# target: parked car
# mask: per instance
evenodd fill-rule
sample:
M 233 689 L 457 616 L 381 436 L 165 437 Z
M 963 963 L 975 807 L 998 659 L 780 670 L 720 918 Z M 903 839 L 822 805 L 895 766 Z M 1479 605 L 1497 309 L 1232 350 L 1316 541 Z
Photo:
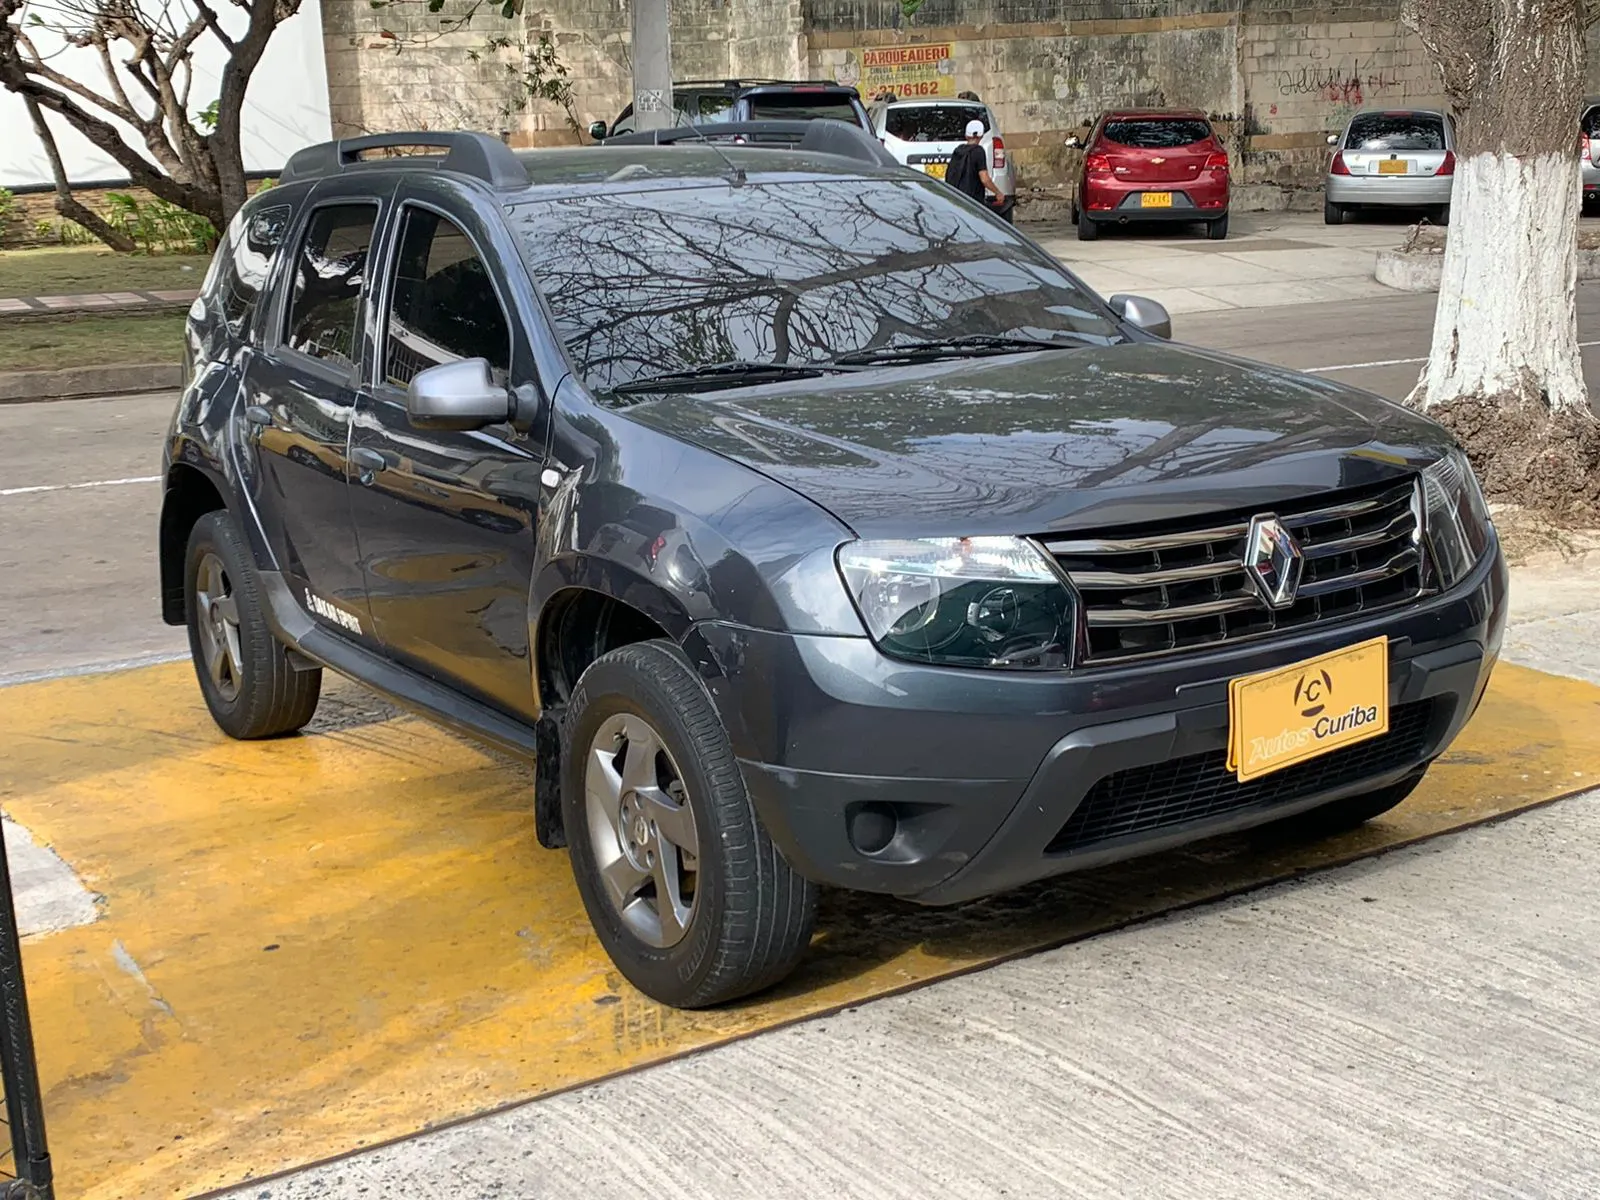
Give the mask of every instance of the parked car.
M 1219 241 L 1228 235 L 1230 177 L 1227 153 L 1206 115 L 1198 111 L 1122 110 L 1102 114 L 1086 138 L 1068 137 L 1067 146 L 1083 149 L 1084 159 L 1073 210 L 1080 240 L 1095 240 L 1105 224 L 1139 222 L 1204 222 L 1207 237 Z
M 1017 191 L 1015 170 L 992 110 L 983 103 L 963 100 L 936 99 L 899 101 L 871 106 L 870 113 L 873 131 L 896 160 L 942 180 L 953 152 L 964 142 L 966 126 L 973 118 L 983 123 L 985 132 L 981 140 L 989 162 L 992 179 L 1006 198 L 1005 203 L 991 206 L 1008 219 L 1013 217 Z
M 1594 160 L 1600 152 L 1593 143 L 1600 138 L 1600 97 L 1592 96 L 1585 99 L 1583 113 L 1580 119 L 1579 148 L 1580 152 L 1582 183 L 1582 201 L 1585 211 L 1592 211 L 1600 201 L 1600 165 Z
M 163 619 L 187 627 L 200 693 L 221 730 L 241 740 L 286 735 L 309 722 L 329 668 L 535 765 L 531 825 L 543 846 L 564 846 L 599 943 L 636 987 L 673 1006 L 713 1005 L 775 984 L 806 952 L 822 885 L 946 903 L 1276 820 L 1323 832 L 1364 822 L 1402 802 L 1477 707 L 1501 645 L 1508 576 L 1473 470 L 1443 430 L 1418 414 L 1347 386 L 1172 343 L 1167 313 L 1139 297 L 1100 298 L 1022 234 L 897 164 L 867 132 L 820 120 L 797 145 L 696 143 L 514 151 L 489 134 L 419 133 L 359 137 L 303 149 L 231 222 L 185 328 L 186 379 L 165 444 L 158 549 Z M 363 159 L 368 150 L 422 147 L 441 153 Z
M 871 124 L 857 89 L 830 81 L 724 80 L 720 81 L 688 81 L 673 84 L 674 123 L 678 125 L 752 121 L 834 119 L 871 131 Z M 636 131 L 634 109 L 630 103 L 608 129 L 604 122 L 596 122 L 589 127 L 589 134 L 597 141 Z
M 1448 224 L 1455 163 L 1453 121 L 1443 112 L 1428 110 L 1382 110 L 1354 114 L 1341 134 L 1329 134 L 1328 145 L 1335 147 L 1325 182 L 1325 223 L 1332 225 L 1341 224 L 1348 212 L 1365 208 L 1426 208 L 1434 224 Z

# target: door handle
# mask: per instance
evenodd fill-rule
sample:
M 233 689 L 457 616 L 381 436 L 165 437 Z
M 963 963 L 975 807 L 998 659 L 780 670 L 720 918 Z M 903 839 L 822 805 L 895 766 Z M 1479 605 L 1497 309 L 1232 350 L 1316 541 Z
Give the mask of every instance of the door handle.
M 370 448 L 359 447 L 352 450 L 350 456 L 351 461 L 364 472 L 373 472 L 385 470 L 389 464 L 381 452 Z

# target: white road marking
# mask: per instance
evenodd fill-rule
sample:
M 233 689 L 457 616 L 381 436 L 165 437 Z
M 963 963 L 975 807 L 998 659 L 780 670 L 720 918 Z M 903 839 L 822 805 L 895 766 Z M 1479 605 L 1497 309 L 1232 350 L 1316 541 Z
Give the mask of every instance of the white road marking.
M 127 485 L 160 482 L 161 476 L 146 476 L 82 482 L 76 483 L 40 485 L 0 489 L 0 497 L 27 494 Z
M 1302 373 L 1316 374 L 1375 368 L 1403 365 L 1419 365 L 1427 362 L 1427 356 L 1421 357 L 1400 358 L 1305 368 L 1300 369 Z M 1578 342 L 1580 349 L 1600 346 L 1600 340 L 1592 340 Z

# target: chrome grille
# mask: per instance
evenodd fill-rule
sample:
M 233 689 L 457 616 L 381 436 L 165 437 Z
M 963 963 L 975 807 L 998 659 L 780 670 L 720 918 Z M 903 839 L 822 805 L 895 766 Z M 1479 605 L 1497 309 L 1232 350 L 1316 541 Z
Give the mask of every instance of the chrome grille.
M 1244 552 L 1252 514 L 1123 535 L 1040 539 L 1083 596 L 1087 642 L 1079 661 L 1096 664 L 1199 648 L 1355 616 L 1416 598 L 1422 589 L 1421 498 L 1415 478 L 1403 482 L 1335 494 L 1313 505 L 1279 507 L 1275 514 L 1301 546 L 1305 567 L 1293 605 L 1275 610 L 1265 602 L 1244 569 Z

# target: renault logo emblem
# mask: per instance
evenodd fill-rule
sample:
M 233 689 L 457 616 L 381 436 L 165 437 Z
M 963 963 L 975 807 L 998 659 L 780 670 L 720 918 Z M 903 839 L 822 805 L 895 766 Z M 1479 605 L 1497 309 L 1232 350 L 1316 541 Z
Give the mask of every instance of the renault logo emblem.
M 1276 610 L 1290 607 L 1295 601 L 1304 566 L 1303 554 L 1297 542 L 1275 515 L 1267 514 L 1254 516 L 1250 524 L 1245 544 L 1244 569 L 1267 604 Z

